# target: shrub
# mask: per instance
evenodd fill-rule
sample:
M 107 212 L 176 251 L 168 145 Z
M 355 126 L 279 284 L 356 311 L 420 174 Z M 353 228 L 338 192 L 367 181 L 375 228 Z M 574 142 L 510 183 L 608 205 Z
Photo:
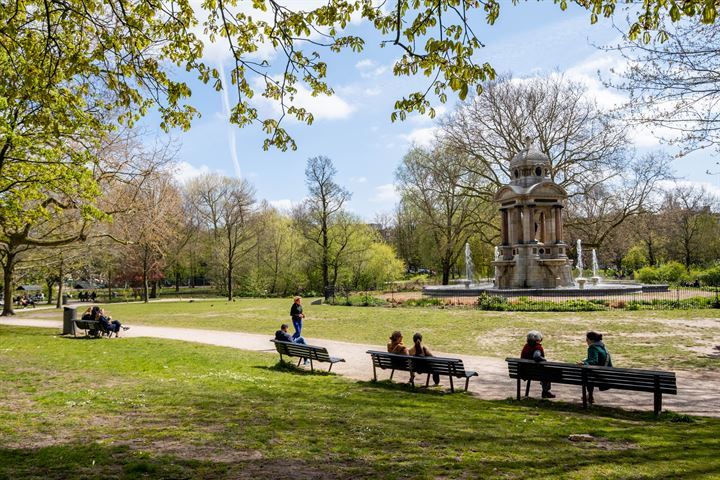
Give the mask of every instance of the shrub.
M 494 296 L 490 295 L 483 291 L 478 298 L 476 303 L 479 309 L 483 310 L 494 311 L 501 311 L 508 310 L 508 300 L 504 297 L 498 296 Z
M 719 265 L 701 272 L 698 276 L 699 280 L 703 285 L 716 286 L 720 286 L 720 265 Z
M 444 306 L 445 304 L 442 299 L 436 298 L 422 298 L 418 299 L 410 299 L 403 302 L 403 306 L 415 307 L 438 306 Z

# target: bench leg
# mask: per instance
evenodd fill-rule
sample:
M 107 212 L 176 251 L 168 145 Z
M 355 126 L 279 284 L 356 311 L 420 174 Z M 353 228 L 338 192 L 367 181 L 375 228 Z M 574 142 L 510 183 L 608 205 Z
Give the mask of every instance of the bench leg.
M 517 400 L 521 400 L 521 380 L 519 376 L 517 379 Z
M 312 357 L 310 358 L 311 372 L 314 372 L 313 361 Z
M 330 368 L 329 366 L 328 372 L 330 372 L 332 368 L 333 364 L 334 363 L 330 363 Z
M 426 381 L 426 389 L 429 385 L 429 382 L 431 374 L 429 373 L 428 373 Z
M 373 364 L 373 381 L 377 382 L 377 380 L 376 367 L 374 363 Z
M 391 380 L 393 379 L 394 371 L 394 370 L 395 369 L 391 370 L 391 374 L 389 379 Z
M 657 390 L 654 394 L 654 415 L 656 416 L 660 414 L 662 407 L 662 393 L 658 391 Z
M 469 384 L 470 377 L 466 377 L 465 393 L 466 391 L 467 393 Z
M 527 380 L 526 383 L 525 397 L 529 397 L 529 393 L 531 382 L 531 380 Z
M 302 360 L 302 356 L 301 358 L 299 358 L 297 365 L 297 367 L 299 367 Z
M 453 378 L 451 374 L 449 377 L 450 381 L 451 389 L 451 393 L 452 391 L 454 394 L 454 389 Z
M 587 390 L 586 385 L 584 382 L 582 385 L 582 396 L 583 408 L 587 408 Z

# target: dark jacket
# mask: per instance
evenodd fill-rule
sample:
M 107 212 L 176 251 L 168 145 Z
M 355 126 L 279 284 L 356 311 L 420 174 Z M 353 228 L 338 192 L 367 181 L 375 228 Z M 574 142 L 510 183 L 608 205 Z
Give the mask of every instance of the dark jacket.
M 583 360 L 584 365 L 592 365 L 613 367 L 610 355 L 602 341 L 599 341 L 589 345 L 588 350 L 587 359 Z
M 275 334 L 275 339 L 276 341 L 280 341 L 292 343 L 294 342 L 292 336 L 288 333 L 281 330 L 277 330 Z
M 303 312 L 302 305 L 296 304 L 298 303 L 293 303 L 291 307 L 290 314 L 290 316 L 294 319 L 298 319 L 302 318 L 300 316 Z

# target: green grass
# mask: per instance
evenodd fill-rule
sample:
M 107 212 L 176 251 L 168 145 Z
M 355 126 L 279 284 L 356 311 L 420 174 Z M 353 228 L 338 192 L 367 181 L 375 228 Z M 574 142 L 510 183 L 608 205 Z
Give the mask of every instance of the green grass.
M 720 420 L 667 414 L 656 420 L 649 414 L 597 408 L 587 412 L 561 402 L 480 401 L 465 394 L 449 394 L 386 383 L 354 382 L 329 374 L 309 374 L 277 362 L 276 355 L 172 341 L 148 339 L 90 340 L 55 337 L 43 329 L 0 327 L 0 479 L 148 478 L 514 478 L 719 478 Z M 568 435 L 587 432 L 597 439 L 590 443 L 570 443 Z
M 401 330 L 408 339 L 416 331 L 422 332 L 426 343 L 435 350 L 453 353 L 498 357 L 517 356 L 523 345 L 525 334 L 532 329 L 539 329 L 545 336 L 544 344 L 549 358 L 561 361 L 575 361 L 584 358 L 586 351 L 584 335 L 588 329 L 604 333 L 615 364 L 628 367 L 674 369 L 720 369 L 720 360 L 712 354 L 714 346 L 720 344 L 720 310 L 663 311 L 545 312 L 492 312 L 460 308 L 382 308 L 311 305 L 308 298 L 305 303 L 306 318 L 302 334 L 308 339 L 322 338 L 383 346 L 392 330 Z M 130 325 L 151 325 L 251 332 L 272 335 L 281 322 L 289 322 L 290 299 L 243 299 L 232 302 L 215 299 L 195 302 L 162 302 L 146 304 L 116 304 L 109 307 L 113 316 Z M 33 311 L 21 312 L 35 317 L 62 318 L 57 310 Z

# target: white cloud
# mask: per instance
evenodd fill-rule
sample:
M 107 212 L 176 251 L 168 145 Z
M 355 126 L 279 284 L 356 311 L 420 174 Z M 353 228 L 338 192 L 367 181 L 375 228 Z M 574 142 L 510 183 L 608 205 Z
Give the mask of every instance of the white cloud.
M 367 178 L 363 176 L 359 177 L 350 177 L 350 182 L 355 183 L 361 183 L 359 184 L 365 183 L 367 182 Z
M 388 66 L 378 65 L 373 59 L 364 59 L 359 61 L 355 65 L 356 69 L 360 71 L 361 77 L 366 78 L 373 78 L 378 77 L 384 73 L 388 70 Z
M 176 167 L 174 171 L 174 176 L 177 181 L 182 184 L 185 184 L 192 179 L 199 176 L 210 172 L 208 165 L 203 165 L 197 168 L 189 163 L 182 160 Z
M 363 93 L 367 96 L 376 96 L 381 94 L 382 93 L 382 89 L 378 87 L 372 87 L 364 89 Z
M 347 118 L 355 111 L 355 107 L 350 104 L 337 94 L 330 96 L 320 94 L 313 97 L 311 91 L 303 85 L 298 84 L 294 87 L 298 90 L 291 101 L 289 97 L 285 99 L 286 106 L 292 105 L 304 108 L 313 114 L 315 120 L 326 119 L 343 119 Z M 263 98 L 264 103 L 270 103 L 274 111 L 279 114 L 281 111 L 280 103 Z
M 277 200 L 273 200 L 269 201 L 269 204 L 273 207 L 279 210 L 279 211 L 286 212 L 290 211 L 293 205 L 292 201 L 288 199 L 281 199 Z
M 426 128 L 420 128 L 412 130 L 410 133 L 399 136 L 408 143 L 424 147 L 428 147 L 432 145 L 438 133 L 438 127 L 428 127 Z
M 371 202 L 376 203 L 380 203 L 393 204 L 397 203 L 400 199 L 400 195 L 396 190 L 394 184 L 386 184 L 375 187 L 375 194 L 370 200 Z

